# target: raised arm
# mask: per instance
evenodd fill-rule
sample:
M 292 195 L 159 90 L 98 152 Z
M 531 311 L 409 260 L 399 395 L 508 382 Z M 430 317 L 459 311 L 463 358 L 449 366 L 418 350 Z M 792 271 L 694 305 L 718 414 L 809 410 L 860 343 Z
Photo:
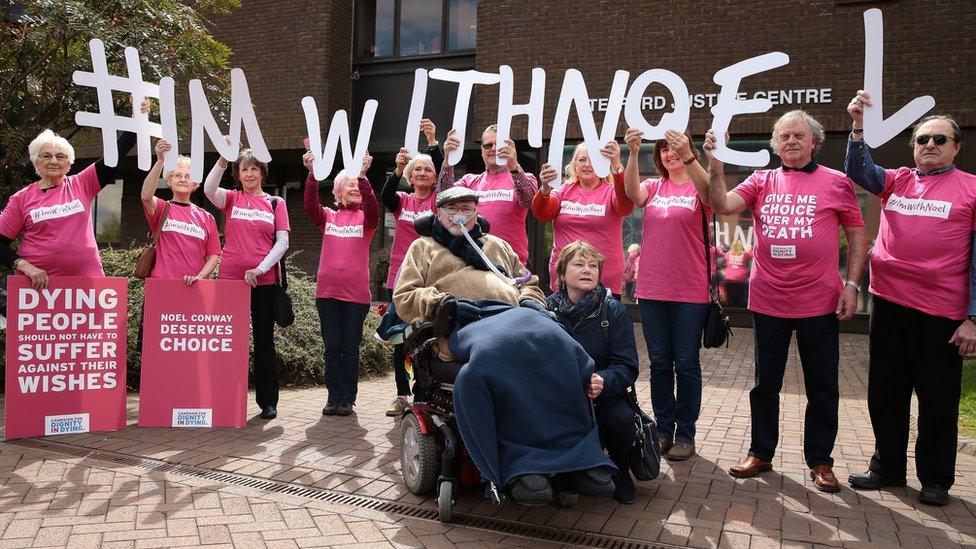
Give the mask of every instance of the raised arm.
M 634 128 L 628 128 L 625 135 L 625 142 L 629 149 L 629 155 L 627 165 L 624 172 L 624 189 L 625 193 L 632 203 L 643 207 L 646 203 L 648 199 L 648 190 L 640 184 L 640 174 L 638 157 L 639 151 L 643 136 L 643 132 Z
M 305 184 L 303 200 L 304 209 L 314 224 L 319 230 L 323 230 L 325 225 L 325 221 L 319 197 L 319 182 L 315 179 L 312 169 L 312 164 L 313 158 L 312 153 L 306 153 L 303 157 L 303 163 L 309 171 Z
M 155 148 L 157 155 L 157 160 L 148 173 L 144 181 L 141 189 L 140 198 L 145 210 L 150 216 L 155 214 L 156 206 L 158 200 L 155 195 L 160 177 L 163 170 L 164 158 L 165 153 L 171 149 L 171 145 L 164 140 L 160 139 L 156 144 Z
M 714 157 L 715 140 L 713 131 L 709 130 L 706 135 L 706 140 L 703 147 L 709 159 L 709 172 L 708 189 L 709 202 L 715 214 L 719 215 L 736 214 L 740 213 L 746 209 L 746 201 L 736 193 L 727 190 L 724 175 L 724 164 Z M 695 181 L 696 189 L 701 194 L 703 190 L 698 188 L 699 183 Z M 725 139 L 728 140 L 728 134 Z
M 559 199 L 552 194 L 551 182 L 557 178 L 555 170 L 547 163 L 542 166 L 540 176 L 541 184 L 538 191 L 532 200 L 531 209 L 534 216 L 541 222 L 550 222 L 558 215 L 560 206 Z
M 869 94 L 860 89 L 847 108 L 853 120 L 852 132 L 850 132 L 844 166 L 845 174 L 857 184 L 869 192 L 876 195 L 880 194 L 884 188 L 885 174 L 884 169 L 875 164 L 863 140 L 863 107 L 871 105 Z

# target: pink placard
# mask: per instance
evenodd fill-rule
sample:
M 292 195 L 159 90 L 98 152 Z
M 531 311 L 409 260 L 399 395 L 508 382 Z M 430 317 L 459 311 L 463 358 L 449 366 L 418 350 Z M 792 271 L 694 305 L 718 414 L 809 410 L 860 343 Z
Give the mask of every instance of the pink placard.
M 8 285 L 5 387 L 5 439 L 114 430 L 124 429 L 126 422 L 126 348 L 127 278 L 50 277 L 48 287 L 39 291 L 32 289 L 28 277 L 8 276 Z
M 179 279 L 146 279 L 139 415 L 139 427 L 246 427 L 248 358 L 249 352 L 250 288 L 241 280 L 201 280 L 188 287 Z

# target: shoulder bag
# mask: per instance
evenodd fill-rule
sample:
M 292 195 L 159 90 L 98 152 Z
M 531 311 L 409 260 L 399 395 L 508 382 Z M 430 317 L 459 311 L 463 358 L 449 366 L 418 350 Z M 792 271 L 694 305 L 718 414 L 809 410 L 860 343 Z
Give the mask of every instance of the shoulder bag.
M 728 343 L 728 337 L 732 334 L 729 317 L 722 306 L 718 298 L 714 278 L 711 271 L 711 254 L 707 221 L 704 204 L 699 201 L 701 208 L 702 229 L 706 263 L 706 276 L 708 281 L 710 301 L 702 334 L 702 345 L 706 348 L 716 348 Z
M 166 201 L 159 222 L 152 235 L 151 239 L 140 251 L 134 270 L 134 276 L 140 279 L 144 279 L 148 278 L 154 266 L 156 255 L 156 250 L 162 227 L 167 218 L 170 205 L 170 201 Z

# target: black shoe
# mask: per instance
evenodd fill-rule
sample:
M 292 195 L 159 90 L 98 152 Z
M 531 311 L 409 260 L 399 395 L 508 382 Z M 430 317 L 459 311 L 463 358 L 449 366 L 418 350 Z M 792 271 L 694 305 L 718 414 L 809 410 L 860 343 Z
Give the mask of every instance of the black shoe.
M 609 471 L 604 467 L 596 467 L 575 473 L 570 483 L 571 489 L 580 494 L 595 497 L 613 495 L 615 486 Z
M 277 418 L 277 411 L 275 406 L 266 406 L 262 408 L 260 416 L 262 419 L 266 419 L 268 420 Z
M 885 478 L 871 470 L 861 474 L 853 474 L 849 476 L 848 482 L 853 489 L 862 490 L 877 490 L 883 487 L 904 487 L 906 483 L 905 479 L 897 480 L 890 480 Z
M 933 485 L 923 487 L 918 498 L 920 502 L 927 505 L 942 506 L 949 504 L 949 496 L 948 491 L 938 486 Z
M 337 414 L 338 403 L 333 402 L 327 402 L 326 406 L 322 410 L 322 415 L 327 416 L 332 416 Z
M 619 503 L 628 504 L 632 504 L 635 502 L 637 493 L 635 484 L 629 470 L 623 469 L 613 476 L 614 488 L 614 497 Z
M 509 494 L 515 502 L 524 505 L 545 505 L 553 499 L 553 490 L 548 478 L 542 475 L 534 474 L 518 476 L 509 483 Z
M 350 416 L 353 412 L 353 403 L 348 401 L 341 401 L 336 410 L 335 414 L 339 416 Z

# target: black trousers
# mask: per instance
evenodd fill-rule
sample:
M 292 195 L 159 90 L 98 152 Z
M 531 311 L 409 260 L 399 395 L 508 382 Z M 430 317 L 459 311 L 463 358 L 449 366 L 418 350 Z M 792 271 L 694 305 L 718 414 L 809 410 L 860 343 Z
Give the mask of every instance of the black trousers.
M 274 329 L 273 310 L 275 287 L 271 284 L 254 287 L 251 291 L 251 318 L 254 349 L 254 382 L 257 405 L 262 408 L 269 406 L 277 407 L 279 395 L 279 384 L 276 353 L 274 341 Z
M 772 461 L 779 436 L 779 400 L 792 334 L 795 330 L 803 373 L 807 402 L 804 419 L 804 455 L 806 463 L 811 469 L 822 464 L 833 465 L 832 452 L 838 428 L 838 404 L 839 322 L 835 314 L 803 318 L 785 318 L 753 313 L 756 363 L 755 384 L 750 393 L 752 432 L 749 454 L 765 461 Z
M 636 428 L 634 418 L 634 413 L 626 399 L 626 395 L 607 399 L 597 399 L 595 406 L 595 411 L 600 440 L 610 458 L 621 471 L 628 470 L 630 461 L 630 453 L 636 434 Z
M 953 484 L 958 432 L 958 414 L 961 388 L 962 360 L 957 347 L 948 342 L 961 322 L 931 315 L 873 296 L 873 306 L 870 320 L 868 406 L 876 443 L 869 469 L 891 481 L 902 481 L 906 476 L 910 407 L 912 391 L 916 393 L 919 405 L 918 432 L 915 449 L 917 475 L 923 486 L 938 486 L 948 490 Z
M 398 396 L 407 396 L 411 395 L 410 385 L 405 366 L 406 354 L 403 344 L 395 344 L 393 350 L 393 366 L 396 388 Z M 392 297 L 393 288 L 388 288 Z

